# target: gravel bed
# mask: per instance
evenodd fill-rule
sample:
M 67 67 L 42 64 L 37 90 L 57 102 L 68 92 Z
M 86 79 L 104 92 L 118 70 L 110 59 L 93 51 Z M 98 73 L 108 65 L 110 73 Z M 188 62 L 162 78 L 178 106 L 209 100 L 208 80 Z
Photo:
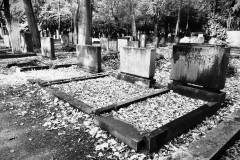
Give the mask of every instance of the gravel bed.
M 26 72 L 22 72 L 18 73 L 16 72 L 10 75 L 6 75 L 0 74 L 0 84 L 3 85 L 8 84 L 6 85 L 19 84 L 23 84 L 27 82 L 27 79 L 39 79 L 47 81 L 60 79 L 64 79 L 77 77 L 81 77 L 91 75 L 90 73 L 86 72 L 78 67 L 76 66 L 71 66 L 73 67 L 61 68 L 57 69 L 41 70 L 35 70 Z
M 162 126 L 177 118 L 186 114 L 196 109 L 206 103 L 206 102 L 201 100 L 197 100 L 184 96 L 178 94 L 173 92 L 174 91 L 169 91 L 171 92 L 156 97 L 150 98 L 144 101 L 133 104 L 126 108 L 123 108 L 117 111 L 112 111 L 113 116 L 124 121 L 126 121 L 134 125 L 141 132 L 149 132 Z
M 124 101 L 131 98 L 149 93 L 153 91 L 153 89 L 147 89 L 124 81 L 118 80 L 113 77 L 110 76 L 102 78 L 88 80 L 84 81 L 72 82 L 65 84 L 57 85 L 53 85 L 53 87 L 57 88 L 62 91 L 69 94 L 75 98 L 81 100 L 85 103 L 89 105 L 94 107 L 94 109 L 101 108 L 111 104 L 119 102 Z

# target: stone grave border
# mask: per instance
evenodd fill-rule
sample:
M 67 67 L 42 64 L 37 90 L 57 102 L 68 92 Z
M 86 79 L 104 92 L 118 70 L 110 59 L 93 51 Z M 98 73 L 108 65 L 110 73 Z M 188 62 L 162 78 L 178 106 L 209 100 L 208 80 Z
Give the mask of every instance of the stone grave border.
M 22 72 L 36 70 L 52 69 L 56 69 L 61 68 L 70 67 L 74 65 L 78 65 L 76 64 L 63 64 L 61 65 L 48 65 L 38 66 L 38 65 L 30 67 L 20 67 L 16 69 L 16 72 Z
M 199 99 L 209 99 L 207 95 L 212 95 L 216 96 L 218 101 L 207 102 L 207 103 L 192 111 L 164 125 L 160 127 L 149 133 L 145 133 L 141 136 L 139 131 L 132 125 L 128 123 L 121 120 L 116 119 L 111 116 L 100 116 L 101 113 L 109 112 L 112 110 L 117 110 L 123 107 L 127 107 L 131 104 L 121 105 L 121 102 L 119 108 L 117 104 L 108 106 L 102 109 L 99 109 L 95 112 L 97 115 L 93 121 L 104 130 L 108 131 L 112 135 L 125 143 L 129 146 L 137 151 L 141 149 L 147 150 L 151 152 L 161 147 L 164 143 L 185 132 L 199 123 L 207 117 L 212 115 L 219 109 L 223 106 L 222 104 L 225 100 L 226 93 L 222 92 L 218 93 L 214 93 L 210 91 L 192 88 L 195 93 L 201 93 L 200 96 L 196 94 L 192 94 L 192 98 Z M 179 89 L 171 88 L 165 90 L 164 90 L 162 94 L 169 92 L 171 89 L 175 92 L 179 93 Z M 185 95 L 191 94 L 191 90 L 189 91 L 187 87 L 187 90 L 182 89 L 182 93 L 185 93 Z M 130 131 L 123 130 L 123 128 L 128 128 Z M 154 96 L 161 95 L 161 94 L 157 94 Z M 205 97 L 201 97 L 205 94 Z M 149 97 L 154 97 L 153 95 Z M 140 101 L 142 100 L 137 100 Z
M 213 129 L 207 132 L 206 137 L 204 137 L 191 143 L 187 150 L 187 151 L 193 155 L 194 159 L 196 158 L 203 159 L 211 160 L 216 159 L 220 159 L 222 154 L 230 147 L 234 144 L 235 141 L 239 139 L 240 133 L 240 109 L 237 110 L 231 114 L 231 119 L 227 120 L 229 121 L 224 121 L 219 124 Z
M 29 53 L 27 54 L 0 54 L 0 59 L 16 58 L 21 58 L 26 57 L 37 56 L 37 54 L 33 53 Z
M 225 101 L 225 97 L 226 93 L 222 92 L 216 93 L 218 92 L 208 91 L 204 89 L 192 87 L 189 91 L 189 86 L 183 86 L 179 88 L 174 86 L 175 85 L 169 84 L 169 89 L 164 89 L 130 99 L 131 100 L 124 101 L 117 103 L 101 108 L 95 110 L 90 106 L 79 100 L 55 88 L 50 86 L 54 84 L 59 84 L 68 83 L 74 81 L 82 81 L 90 79 L 95 79 L 112 75 L 100 73 L 98 74 L 94 74 L 90 76 L 74 78 L 57 80 L 51 81 L 32 81 L 32 83 L 38 83 L 41 87 L 45 88 L 47 92 L 64 101 L 68 103 L 73 107 L 88 114 L 95 114 L 94 122 L 102 129 L 108 131 L 112 135 L 118 139 L 119 139 L 137 151 L 141 149 L 147 150 L 151 152 L 164 145 L 164 143 L 185 132 L 199 123 L 207 117 L 212 115 L 223 106 L 223 102 Z M 131 104 L 141 101 L 145 100 L 149 98 L 164 94 L 170 91 L 171 88 L 173 91 L 179 93 L 179 90 L 186 95 L 192 94 L 192 95 L 192 98 L 200 99 L 209 100 L 209 95 L 213 97 L 213 101 L 209 102 L 190 112 L 172 121 L 149 133 L 146 133 L 141 136 L 134 126 L 128 123 L 114 118 L 115 117 L 109 116 L 105 117 L 100 114 L 105 113 L 122 108 L 127 107 Z M 196 94 L 193 94 L 193 90 Z

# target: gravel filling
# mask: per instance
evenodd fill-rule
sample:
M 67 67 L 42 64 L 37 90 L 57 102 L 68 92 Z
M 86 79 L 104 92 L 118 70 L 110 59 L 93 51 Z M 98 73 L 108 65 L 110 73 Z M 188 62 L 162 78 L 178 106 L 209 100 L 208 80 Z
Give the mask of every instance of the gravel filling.
M 110 76 L 102 78 L 88 80 L 84 81 L 72 82 L 65 84 L 57 85 L 53 85 L 53 87 L 57 88 L 62 91 L 74 97 L 75 98 L 80 100 L 89 105 L 94 107 L 94 109 L 101 108 L 111 104 L 127 100 L 128 99 L 138 96 L 153 92 L 153 89 L 147 89 L 124 81 L 118 80 L 113 77 Z
M 120 119 L 124 121 L 126 121 L 134 125 L 141 132 L 149 132 L 154 130 L 162 126 L 179 117 L 196 109 L 206 103 L 205 101 L 192 99 L 185 96 L 182 96 L 178 94 L 171 91 L 170 92 L 153 98 L 150 98 L 145 101 L 133 104 L 126 108 L 123 108 L 118 111 L 112 111 L 113 116 Z
M 0 84 L 3 85 L 8 84 L 6 85 L 17 84 L 22 84 L 26 83 L 28 79 L 40 79 L 46 81 L 61 79 L 64 79 L 77 77 L 90 76 L 91 74 L 80 69 L 80 68 L 76 66 L 71 66 L 73 67 L 61 68 L 57 69 L 41 70 L 36 70 L 25 72 L 16 73 L 9 75 L 4 75 L 0 74 Z

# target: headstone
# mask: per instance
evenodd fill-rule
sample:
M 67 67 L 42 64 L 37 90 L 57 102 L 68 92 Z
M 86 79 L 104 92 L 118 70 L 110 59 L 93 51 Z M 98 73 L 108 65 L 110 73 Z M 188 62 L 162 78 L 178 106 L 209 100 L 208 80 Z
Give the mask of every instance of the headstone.
M 120 52 L 120 71 L 125 73 L 142 77 L 147 78 L 153 78 L 155 73 L 155 65 L 156 53 L 156 49 L 146 48 L 139 48 L 125 47 L 121 47 Z
M 33 48 L 32 35 L 30 32 L 24 32 L 22 33 L 21 34 L 21 44 L 22 52 L 24 53 L 33 52 Z
M 112 51 L 118 51 L 118 41 L 109 41 L 109 50 Z
M 202 86 L 206 88 L 210 88 L 212 89 L 219 90 L 223 89 L 225 85 L 226 75 L 228 67 L 229 56 L 230 52 L 230 48 L 226 48 L 225 46 L 221 45 L 211 45 L 183 44 L 173 45 L 173 53 L 171 61 L 171 65 L 172 67 L 170 76 L 171 80 L 179 81 L 185 83 L 190 83 L 196 85 Z
M 61 42 L 63 46 L 65 46 L 69 44 L 69 35 L 67 34 L 62 34 L 61 37 Z
M 59 37 L 60 33 L 59 35 L 59 30 L 56 30 L 56 39 L 60 39 L 60 35 Z
M 128 44 L 129 39 L 127 38 L 119 38 L 118 41 L 118 49 L 119 51 L 121 47 L 125 47 L 129 45 Z
M 92 72 L 101 72 L 101 47 L 94 46 L 88 45 L 76 45 L 76 50 L 77 55 L 78 63 L 79 66 Z
M 141 34 L 140 37 L 140 48 L 146 48 L 147 42 L 147 35 L 145 34 Z
M 109 42 L 108 38 L 101 38 L 100 41 L 101 49 L 105 50 L 109 50 Z
M 11 43 L 10 40 L 9 35 L 3 35 L 4 43 L 5 46 L 10 48 L 11 47 Z
M 49 37 L 42 37 L 41 40 L 41 45 L 42 55 L 43 57 L 47 57 L 51 59 L 55 59 L 55 54 L 54 43 L 54 39 Z
M 128 44 L 129 47 L 132 47 L 139 48 L 140 44 L 139 45 L 139 41 L 129 41 Z
M 72 32 L 69 32 L 69 43 L 74 44 L 74 36 Z
M 227 31 L 227 42 L 228 42 L 230 46 L 239 47 L 240 47 L 240 37 L 239 39 L 240 35 L 240 31 Z

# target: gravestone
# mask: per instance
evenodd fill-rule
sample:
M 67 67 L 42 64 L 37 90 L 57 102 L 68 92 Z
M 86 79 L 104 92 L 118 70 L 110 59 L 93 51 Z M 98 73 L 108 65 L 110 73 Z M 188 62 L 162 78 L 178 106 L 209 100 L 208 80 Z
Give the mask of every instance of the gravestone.
M 65 46 L 69 44 L 69 35 L 67 34 L 62 34 L 61 37 L 61 42 L 63 46 Z
M 128 45 L 129 39 L 127 38 L 118 38 L 118 49 L 120 52 L 120 48 L 125 47 L 129 46 Z
M 240 37 L 239 39 L 240 35 L 240 31 L 227 31 L 227 42 L 228 42 L 230 46 L 236 47 L 240 47 Z
M 128 46 L 130 47 L 134 47 L 139 48 L 140 44 L 139 41 L 128 41 Z
M 33 48 L 32 35 L 30 32 L 22 32 L 21 35 L 21 44 L 22 52 L 24 53 L 33 52 Z
M 141 34 L 140 37 L 140 48 L 146 48 L 147 42 L 147 35 L 145 34 Z
M 146 48 L 140 48 L 126 47 L 122 47 L 120 50 L 120 71 L 126 73 L 142 77 L 147 78 L 153 78 L 155 73 L 155 65 L 156 53 L 156 49 Z
M 42 37 L 41 40 L 41 45 L 42 55 L 43 57 L 47 57 L 51 59 L 55 59 L 56 58 L 55 55 L 54 43 L 54 39 L 49 37 Z
M 112 51 L 118 51 L 118 41 L 109 41 L 109 50 Z
M 11 46 L 10 38 L 9 35 L 3 35 L 4 43 L 5 46 L 10 48 Z
M 105 50 L 109 50 L 109 42 L 108 38 L 101 38 L 100 41 L 101 49 Z
M 211 89 L 215 90 L 219 90 L 223 89 L 225 85 L 226 75 L 228 67 L 230 48 L 228 48 L 223 45 L 210 45 L 188 44 L 179 44 L 173 46 L 173 53 L 171 61 L 171 70 L 170 79 L 176 81 L 184 83 L 188 83 L 205 87 Z
M 101 47 L 88 45 L 76 45 L 76 50 L 78 62 L 78 65 L 82 68 L 86 69 L 91 72 L 97 72 L 95 73 L 101 72 Z

